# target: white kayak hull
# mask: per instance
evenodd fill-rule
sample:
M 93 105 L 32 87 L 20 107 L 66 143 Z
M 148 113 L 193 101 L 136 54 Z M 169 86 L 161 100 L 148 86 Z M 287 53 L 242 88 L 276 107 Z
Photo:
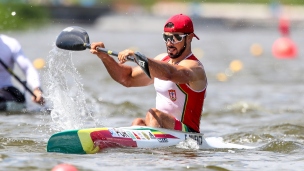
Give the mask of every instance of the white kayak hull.
M 172 130 L 160 128 L 144 127 L 140 126 L 133 126 L 131 127 L 120 127 L 114 128 L 110 127 L 98 128 L 94 128 L 74 130 L 69 130 L 57 133 L 51 136 L 48 142 L 47 147 L 48 152 L 70 153 L 77 154 L 87 154 L 96 153 L 106 148 L 123 147 L 150 148 L 157 148 L 175 146 L 182 145 L 182 143 L 187 143 L 190 139 L 192 143 L 192 148 L 199 149 L 227 148 L 250 149 L 254 147 L 228 143 L 223 142 L 220 138 L 207 138 L 205 139 L 203 134 L 197 133 L 191 133 Z

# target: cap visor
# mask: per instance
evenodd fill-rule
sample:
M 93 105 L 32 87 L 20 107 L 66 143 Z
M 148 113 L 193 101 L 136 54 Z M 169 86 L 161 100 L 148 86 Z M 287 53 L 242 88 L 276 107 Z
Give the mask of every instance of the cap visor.
M 194 33 L 193 32 L 194 36 L 195 37 L 199 40 L 200 40 L 198 36 Z

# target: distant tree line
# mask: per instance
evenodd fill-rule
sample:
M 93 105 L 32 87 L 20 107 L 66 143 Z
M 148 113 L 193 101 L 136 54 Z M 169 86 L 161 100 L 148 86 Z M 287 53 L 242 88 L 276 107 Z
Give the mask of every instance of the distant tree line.
M 39 6 L 31 5 L 20 3 L 3 3 L 3 0 L 1 4 L 0 2 L 0 30 L 20 30 L 29 28 L 38 27 L 42 25 L 48 21 L 48 12 L 43 8 Z

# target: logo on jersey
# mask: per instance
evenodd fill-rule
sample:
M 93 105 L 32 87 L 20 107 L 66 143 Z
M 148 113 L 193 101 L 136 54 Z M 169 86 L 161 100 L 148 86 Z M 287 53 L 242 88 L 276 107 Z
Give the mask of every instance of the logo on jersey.
M 176 99 L 176 91 L 172 89 L 170 90 L 168 90 L 169 96 L 172 101 L 176 101 L 177 97 Z

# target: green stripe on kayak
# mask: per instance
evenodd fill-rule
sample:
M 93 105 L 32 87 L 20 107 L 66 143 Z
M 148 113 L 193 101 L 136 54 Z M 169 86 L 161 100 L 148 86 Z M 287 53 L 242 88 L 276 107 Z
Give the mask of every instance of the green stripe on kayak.
M 47 152 L 57 152 L 61 153 L 80 154 L 86 154 L 86 152 L 84 151 L 78 135 L 78 130 L 67 130 L 69 131 L 65 131 L 57 133 L 51 136 L 47 144 Z

